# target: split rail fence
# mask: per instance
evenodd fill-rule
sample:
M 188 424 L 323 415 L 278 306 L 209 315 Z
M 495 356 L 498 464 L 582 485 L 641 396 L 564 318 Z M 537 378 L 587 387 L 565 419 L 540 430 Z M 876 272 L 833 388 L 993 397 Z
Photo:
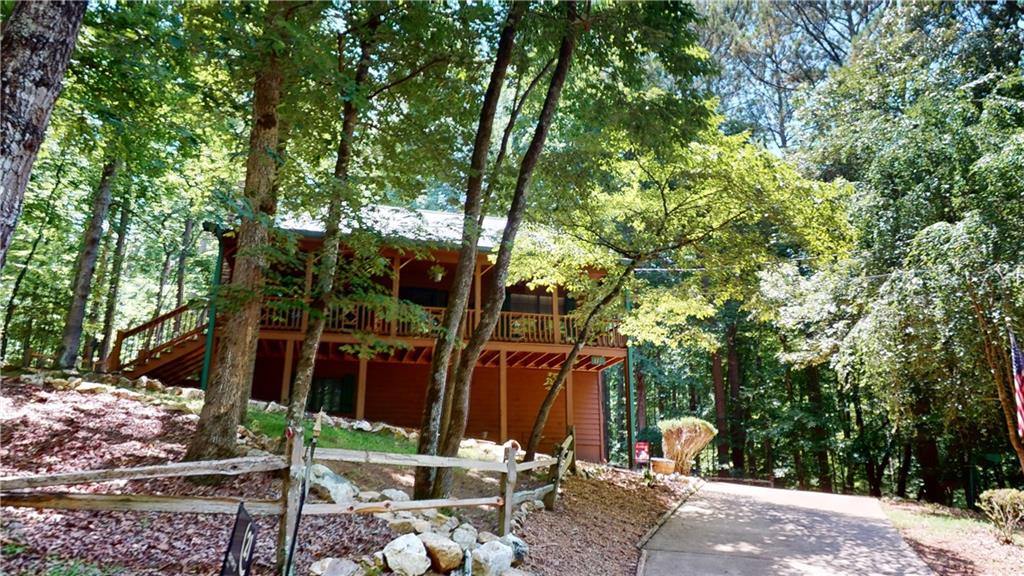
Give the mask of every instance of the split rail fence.
M 514 445 L 506 447 L 502 462 L 449 457 L 339 449 L 318 449 L 312 463 L 306 460 L 301 430 L 287 438 L 284 456 L 272 455 L 209 461 L 183 462 L 127 468 L 105 469 L 0 478 L 0 506 L 72 510 L 234 514 L 242 502 L 251 514 L 281 516 L 277 541 L 277 572 L 282 575 L 300 513 L 300 502 L 305 468 L 316 462 L 334 461 L 392 466 L 434 467 L 452 467 L 500 474 L 500 494 L 493 497 L 436 499 L 347 503 L 309 503 L 301 508 L 302 515 L 363 514 L 443 508 L 476 507 L 492 507 L 497 509 L 499 535 L 510 533 L 513 513 L 516 506 L 526 501 L 543 500 L 547 509 L 553 509 L 562 477 L 575 460 L 575 434 L 571 427 L 567 436 L 557 448 L 557 457 L 541 457 L 530 462 L 517 462 L 518 448 Z M 35 489 L 70 485 L 159 478 L 246 474 L 275 471 L 282 474 L 283 482 L 280 499 L 252 499 L 233 497 L 207 497 L 31 491 Z M 547 483 L 537 488 L 515 492 L 519 473 L 547 468 Z

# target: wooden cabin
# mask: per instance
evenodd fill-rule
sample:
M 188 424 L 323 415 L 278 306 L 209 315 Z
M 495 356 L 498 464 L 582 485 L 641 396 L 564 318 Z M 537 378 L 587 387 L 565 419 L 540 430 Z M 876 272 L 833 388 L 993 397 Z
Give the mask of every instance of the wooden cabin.
M 315 368 L 310 401 L 313 409 L 321 407 L 329 413 L 413 428 L 419 427 L 435 337 L 421 326 L 379 318 L 366 306 L 330 309 Z M 506 302 L 490 342 L 485 347 L 472 377 L 468 436 L 502 442 L 513 438 L 525 445 L 546 390 L 544 384 L 550 373 L 559 369 L 574 339 L 573 301 L 557 288 L 547 291 L 516 284 L 508 287 Z M 418 258 L 408 250 L 385 247 L 381 252 L 392 264 L 392 274 L 379 280 L 394 298 L 414 302 L 439 321 L 443 315 L 457 260 L 456 249 L 461 232 L 461 214 L 375 207 L 374 228 L 388 238 L 419 243 Z M 187 306 L 169 312 L 138 327 L 119 332 L 112 355 L 111 366 L 133 378 L 148 374 L 169 384 L 197 384 L 205 347 L 207 309 Z M 576 426 L 578 456 L 591 461 L 605 460 L 600 373 L 626 358 L 626 340 L 613 330 L 596 335 L 575 363 L 574 370 L 547 423 L 542 450 L 563 438 L 568 426 Z M 256 399 L 286 403 L 307 316 L 301 306 L 288 308 L 265 303 L 251 395 Z M 492 280 L 489 256 L 500 238 L 504 219 L 485 219 L 465 325 L 471 327 L 480 314 L 481 288 Z M 304 278 L 293 279 L 308 291 L 312 281 L 312 258 L 318 252 L 323 232 L 316 221 L 291 219 L 279 222 L 279 227 L 300 234 L 300 249 L 308 255 Z M 404 347 L 366 359 L 344 352 L 338 344 L 357 344 L 361 332 L 405 343 Z M 228 234 L 225 239 L 222 281 L 229 281 L 234 260 L 234 239 Z

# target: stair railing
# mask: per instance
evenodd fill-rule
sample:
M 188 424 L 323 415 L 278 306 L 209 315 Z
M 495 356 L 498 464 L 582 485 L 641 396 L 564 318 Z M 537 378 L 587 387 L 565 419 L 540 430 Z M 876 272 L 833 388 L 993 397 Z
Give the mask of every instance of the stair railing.
M 147 361 L 153 356 L 172 347 L 176 344 L 191 337 L 201 334 L 205 331 L 207 320 L 207 305 L 197 306 L 185 305 L 158 316 L 136 327 L 126 330 L 119 330 L 108 362 L 108 370 L 115 371 L 129 370 Z

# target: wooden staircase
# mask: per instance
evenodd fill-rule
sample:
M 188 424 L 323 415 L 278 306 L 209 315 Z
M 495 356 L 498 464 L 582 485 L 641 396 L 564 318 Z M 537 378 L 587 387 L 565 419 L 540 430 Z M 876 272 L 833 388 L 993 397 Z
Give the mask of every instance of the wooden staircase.
M 186 305 L 166 313 L 129 330 L 119 331 L 112 351 L 109 370 L 119 371 L 129 378 L 137 378 L 143 375 L 158 379 L 166 385 L 179 385 L 198 380 L 198 374 L 201 370 L 205 347 L 205 338 L 207 322 L 207 310 L 205 306 L 195 307 Z

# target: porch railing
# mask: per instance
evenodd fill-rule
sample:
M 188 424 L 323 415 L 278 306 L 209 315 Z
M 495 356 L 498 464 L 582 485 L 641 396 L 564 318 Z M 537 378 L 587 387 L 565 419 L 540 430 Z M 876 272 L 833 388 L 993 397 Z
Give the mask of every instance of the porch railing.
M 125 331 L 119 331 L 110 355 L 110 370 L 130 371 L 139 365 L 187 340 L 195 338 L 204 333 L 207 322 L 207 306 L 193 307 L 185 305 L 154 318 L 140 325 Z

